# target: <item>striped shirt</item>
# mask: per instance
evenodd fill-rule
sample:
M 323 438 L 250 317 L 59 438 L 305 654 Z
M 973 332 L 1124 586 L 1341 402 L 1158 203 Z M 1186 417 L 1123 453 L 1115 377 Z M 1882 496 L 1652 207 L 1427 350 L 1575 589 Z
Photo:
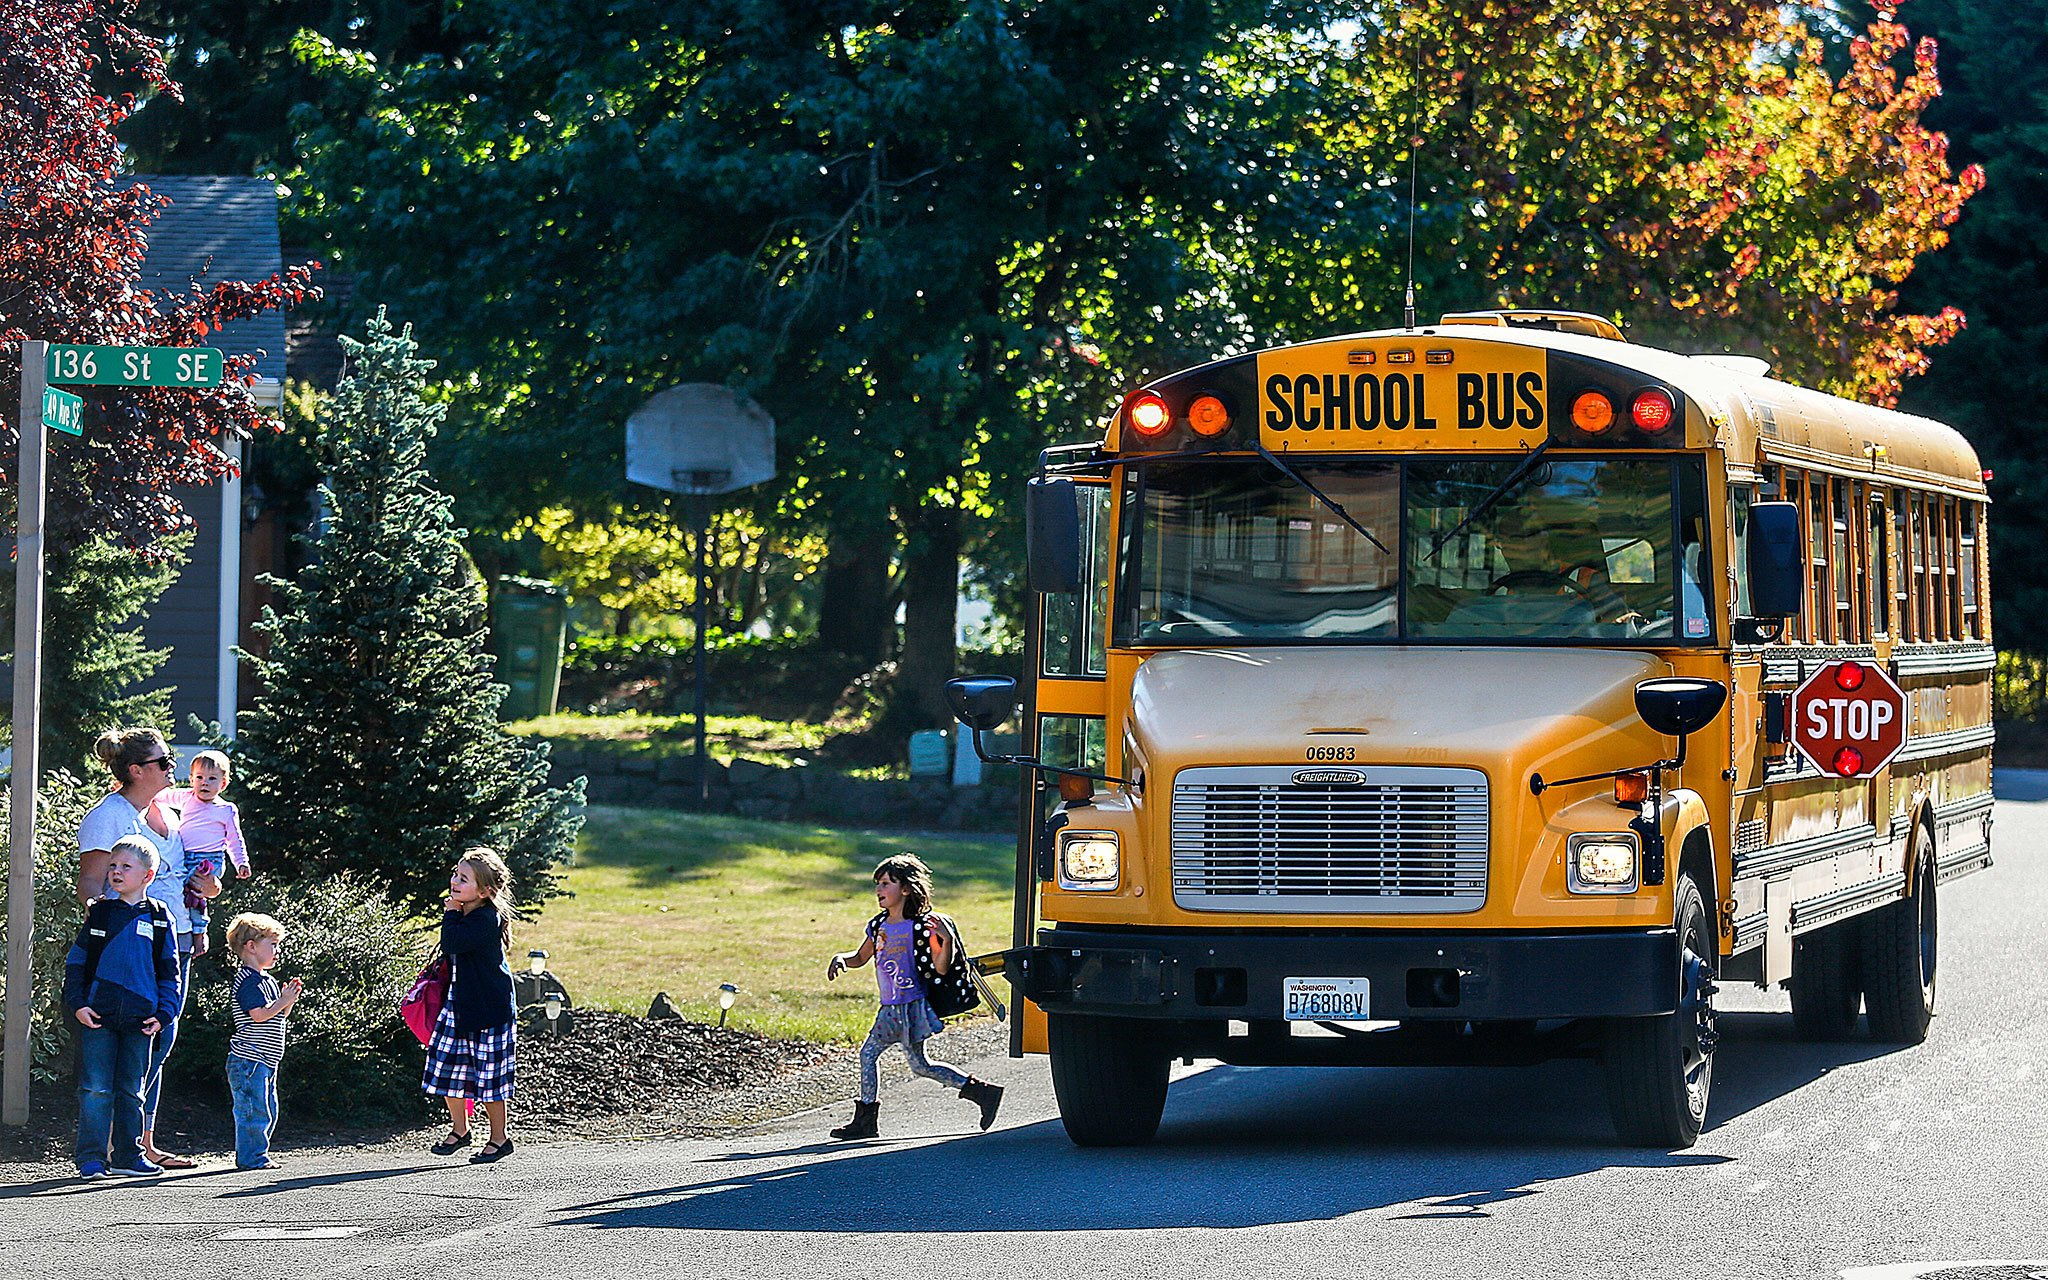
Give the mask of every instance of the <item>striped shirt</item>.
M 274 1003 L 280 996 L 279 983 L 267 974 L 244 965 L 238 971 L 233 983 L 231 998 L 234 1027 L 229 1045 L 230 1055 L 265 1064 L 275 1069 L 280 1066 L 285 1044 L 287 1013 L 281 1013 L 263 1022 L 257 1022 L 251 1017 L 252 1012 Z

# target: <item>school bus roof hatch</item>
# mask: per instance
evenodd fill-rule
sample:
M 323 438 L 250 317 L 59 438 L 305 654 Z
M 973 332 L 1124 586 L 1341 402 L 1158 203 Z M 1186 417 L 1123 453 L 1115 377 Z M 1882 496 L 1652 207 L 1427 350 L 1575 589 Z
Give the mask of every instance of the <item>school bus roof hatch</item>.
M 1593 314 L 1567 311 L 1520 309 L 1444 313 L 1440 318 L 1441 325 L 1469 325 L 1539 329 L 1570 333 L 1616 341 L 1625 341 L 1620 327 L 1607 318 Z

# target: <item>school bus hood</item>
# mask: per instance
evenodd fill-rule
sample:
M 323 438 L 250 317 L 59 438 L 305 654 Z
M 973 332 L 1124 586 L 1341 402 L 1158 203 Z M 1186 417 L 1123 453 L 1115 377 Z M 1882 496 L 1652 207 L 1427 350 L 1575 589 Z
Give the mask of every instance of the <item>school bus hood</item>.
M 1611 650 L 1387 647 L 1383 648 L 1269 648 L 1186 650 L 1155 655 L 1142 664 L 1133 682 L 1128 729 L 1148 778 L 1167 783 L 1180 768 L 1205 765 L 1344 764 L 1453 765 L 1485 769 L 1498 785 L 1539 771 L 1551 777 L 1651 761 L 1675 746 L 1640 722 L 1632 695 L 1638 681 L 1669 673 L 1668 665 L 1651 653 Z

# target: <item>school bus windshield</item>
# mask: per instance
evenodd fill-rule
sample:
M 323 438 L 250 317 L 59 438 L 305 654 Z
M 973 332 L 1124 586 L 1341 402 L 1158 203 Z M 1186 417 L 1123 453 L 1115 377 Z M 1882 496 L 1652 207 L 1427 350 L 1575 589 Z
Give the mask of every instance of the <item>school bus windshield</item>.
M 1386 547 L 1386 551 L 1278 470 L 1241 457 L 1176 460 L 1143 465 L 1128 485 L 1118 643 L 1141 645 L 1431 640 L 1699 644 L 1712 639 L 1704 589 L 1703 496 L 1696 461 L 1641 458 L 1541 460 L 1505 490 L 1524 458 L 1490 457 L 1445 460 L 1301 462 L 1297 470 Z

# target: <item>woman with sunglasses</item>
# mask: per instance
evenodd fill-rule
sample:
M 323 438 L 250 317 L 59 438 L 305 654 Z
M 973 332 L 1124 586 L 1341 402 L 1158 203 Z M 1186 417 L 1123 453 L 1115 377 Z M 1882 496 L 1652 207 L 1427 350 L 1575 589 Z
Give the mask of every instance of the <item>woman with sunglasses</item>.
M 135 727 L 106 732 L 95 744 L 95 753 L 111 773 L 113 790 L 83 817 L 79 831 L 80 859 L 79 898 L 87 902 L 106 894 L 105 871 L 113 844 L 125 836 L 139 836 L 157 852 L 156 874 L 146 892 L 167 907 L 179 938 L 179 1014 L 187 995 L 194 942 L 184 900 L 185 866 L 176 813 L 158 803 L 158 796 L 173 783 L 176 760 L 162 735 L 153 728 Z M 161 1094 L 163 1065 L 176 1041 L 179 1018 L 165 1022 L 153 1042 L 145 1078 L 142 1143 L 147 1160 L 168 1169 L 193 1168 L 191 1159 L 159 1151 L 152 1139 Z

